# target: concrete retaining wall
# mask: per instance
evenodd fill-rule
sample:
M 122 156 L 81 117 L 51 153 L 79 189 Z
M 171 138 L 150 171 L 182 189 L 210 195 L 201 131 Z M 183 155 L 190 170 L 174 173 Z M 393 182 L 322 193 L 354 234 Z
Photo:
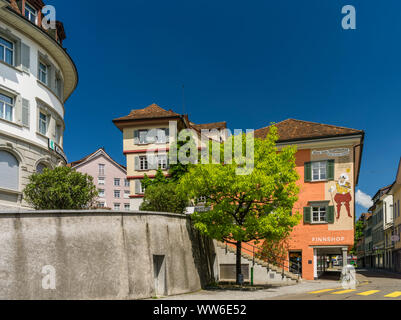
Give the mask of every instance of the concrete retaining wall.
M 137 299 L 156 296 L 156 287 L 165 295 L 180 294 L 199 290 L 205 285 L 213 281 L 216 267 L 213 242 L 201 236 L 192 229 L 188 217 L 180 215 L 137 212 L 128 212 L 93 211 L 69 212 L 0 212 L 0 299 Z M 53 267 L 55 271 L 56 289 L 43 289 L 50 285 Z M 154 256 L 165 256 L 163 265 L 155 266 L 160 258 Z M 155 276 L 155 268 L 164 268 Z

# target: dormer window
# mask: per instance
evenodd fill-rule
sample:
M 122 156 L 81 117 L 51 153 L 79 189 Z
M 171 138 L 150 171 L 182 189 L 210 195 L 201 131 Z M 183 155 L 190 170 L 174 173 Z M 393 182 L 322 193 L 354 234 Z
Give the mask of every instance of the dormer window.
M 36 24 L 37 22 L 37 14 L 38 16 L 37 10 L 32 7 L 27 3 L 25 3 L 25 17 L 33 23 Z

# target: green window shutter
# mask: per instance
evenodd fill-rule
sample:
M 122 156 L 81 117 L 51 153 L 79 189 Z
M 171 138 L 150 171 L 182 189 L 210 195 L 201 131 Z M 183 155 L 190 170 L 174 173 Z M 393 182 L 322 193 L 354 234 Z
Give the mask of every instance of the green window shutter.
M 139 132 L 140 131 L 136 130 L 134 132 L 134 144 L 137 145 L 139 144 Z
M 330 224 L 334 224 L 335 222 L 335 207 L 333 206 L 329 206 L 327 211 L 327 222 Z
M 312 164 L 311 162 L 307 162 L 304 164 L 305 174 L 305 182 L 311 182 L 312 180 Z
M 21 43 L 21 63 L 23 70 L 29 72 L 30 68 L 30 47 L 23 43 Z
M 135 169 L 137 172 L 140 168 L 139 163 L 139 157 L 135 157 Z
M 311 207 L 304 207 L 304 224 L 311 224 L 312 219 L 311 215 L 312 216 L 311 212 L 311 210 L 312 212 Z
M 22 125 L 28 128 L 30 127 L 30 105 L 29 100 L 23 99 L 22 100 Z
M 334 180 L 335 166 L 335 160 L 328 160 L 327 165 L 327 180 L 331 181 Z

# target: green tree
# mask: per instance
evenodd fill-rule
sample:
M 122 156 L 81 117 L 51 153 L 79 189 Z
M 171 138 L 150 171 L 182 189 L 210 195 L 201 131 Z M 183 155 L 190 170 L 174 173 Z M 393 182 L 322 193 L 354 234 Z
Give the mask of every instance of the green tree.
M 237 175 L 238 166 L 245 166 L 234 160 L 230 163 L 212 164 L 200 164 L 190 168 L 188 173 L 180 180 L 180 192 L 188 195 L 190 199 L 196 199 L 202 196 L 206 198 L 211 211 L 193 214 L 194 226 L 203 233 L 215 239 L 235 244 L 237 249 L 236 271 L 238 284 L 241 271 L 241 259 L 242 243 L 261 240 L 276 241 L 287 237 L 300 220 L 299 213 L 292 215 L 293 205 L 297 201 L 299 189 L 295 182 L 300 178 L 295 169 L 295 158 L 296 148 L 292 146 L 283 148 L 279 152 L 275 144 L 278 139 L 277 128 L 273 125 L 266 139 L 255 139 L 253 168 L 248 175 Z M 241 149 L 246 150 L 246 136 L 243 134 Z M 227 149 L 234 137 L 230 137 L 225 144 Z M 223 144 L 221 154 L 223 154 Z
M 355 227 L 355 242 L 354 246 L 351 251 L 350 253 L 354 255 L 356 254 L 357 243 L 358 243 L 360 239 L 364 236 L 364 224 L 363 220 L 358 220 Z
M 95 200 L 98 195 L 97 189 L 93 183 L 93 178 L 89 175 L 80 173 L 68 167 L 58 167 L 53 170 L 45 168 L 42 174 L 37 173 L 30 176 L 28 184 L 23 192 L 25 200 L 36 210 L 70 210 L 91 208 L 95 203 Z
M 146 187 L 144 200 L 140 208 L 141 211 L 149 211 L 162 212 L 177 213 L 182 214 L 187 206 L 188 204 L 188 198 L 177 191 L 177 184 L 172 182 L 166 183 L 162 183 L 151 183 Z

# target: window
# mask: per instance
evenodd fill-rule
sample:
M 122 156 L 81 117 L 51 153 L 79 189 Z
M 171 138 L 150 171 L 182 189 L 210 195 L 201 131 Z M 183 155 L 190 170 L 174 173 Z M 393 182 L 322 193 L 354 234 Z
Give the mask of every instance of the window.
M 105 190 L 103 189 L 99 189 L 98 191 L 99 197 L 103 197 L 101 198 L 105 197 Z
M 120 185 L 120 179 L 116 178 L 114 180 L 114 186 L 115 186 L 119 187 Z
M 139 143 L 142 144 L 147 144 L 147 137 L 148 131 L 146 130 L 140 130 L 139 133 Z
M 105 203 L 103 202 L 99 202 L 98 205 L 100 208 L 105 208 Z
M 98 184 L 101 185 L 105 185 L 105 178 L 103 177 L 99 177 L 98 180 Z
M 14 105 L 14 99 L 8 96 L 4 95 L 0 93 L 0 118 L 3 119 L 10 121 L 13 121 Z
M 48 66 L 41 62 L 39 62 L 39 66 L 38 75 L 39 75 L 38 79 L 43 83 L 47 85 L 48 83 Z
M 166 170 L 168 165 L 167 164 L 167 156 L 165 155 L 161 155 L 163 156 L 158 156 L 158 168 L 164 170 Z
M 105 165 L 103 164 L 99 164 L 98 169 L 99 167 L 99 174 L 100 176 L 104 176 L 105 174 Z
M 25 3 L 25 17 L 33 23 L 37 24 L 37 10 L 36 10 L 32 7 L 29 4 Z
M 124 197 L 125 199 L 129 199 L 130 195 L 130 191 L 126 191 L 128 190 L 124 191 Z
M 115 203 L 114 206 L 114 210 L 120 210 L 120 204 L 119 203 Z
M 117 199 L 121 197 L 121 194 L 120 190 L 114 190 L 114 198 L 118 198 Z
M 0 188 L 17 191 L 19 188 L 19 163 L 17 159 L 9 152 L 0 150 Z
M 130 211 L 130 204 L 124 204 L 124 207 L 125 211 Z
M 312 208 L 313 218 L 313 223 L 319 223 L 326 222 L 326 207 L 314 207 Z
M 312 181 L 316 181 L 325 180 L 327 179 L 327 162 L 323 161 L 324 162 L 313 162 L 312 165 Z
M 10 65 L 14 65 L 14 43 L 11 42 L 1 37 L 0 38 L 0 60 Z
M 139 157 L 140 167 L 139 165 L 140 170 L 148 170 L 148 160 L 146 156 L 143 156 Z
M 46 135 L 47 131 L 47 115 L 42 112 L 40 112 L 39 115 L 39 132 L 44 135 Z
M 125 179 L 125 187 L 130 187 L 130 181 L 127 179 Z
M 43 163 L 39 163 L 36 168 L 36 172 L 40 174 L 42 174 L 45 168 L 46 168 L 48 167 L 44 164 Z

